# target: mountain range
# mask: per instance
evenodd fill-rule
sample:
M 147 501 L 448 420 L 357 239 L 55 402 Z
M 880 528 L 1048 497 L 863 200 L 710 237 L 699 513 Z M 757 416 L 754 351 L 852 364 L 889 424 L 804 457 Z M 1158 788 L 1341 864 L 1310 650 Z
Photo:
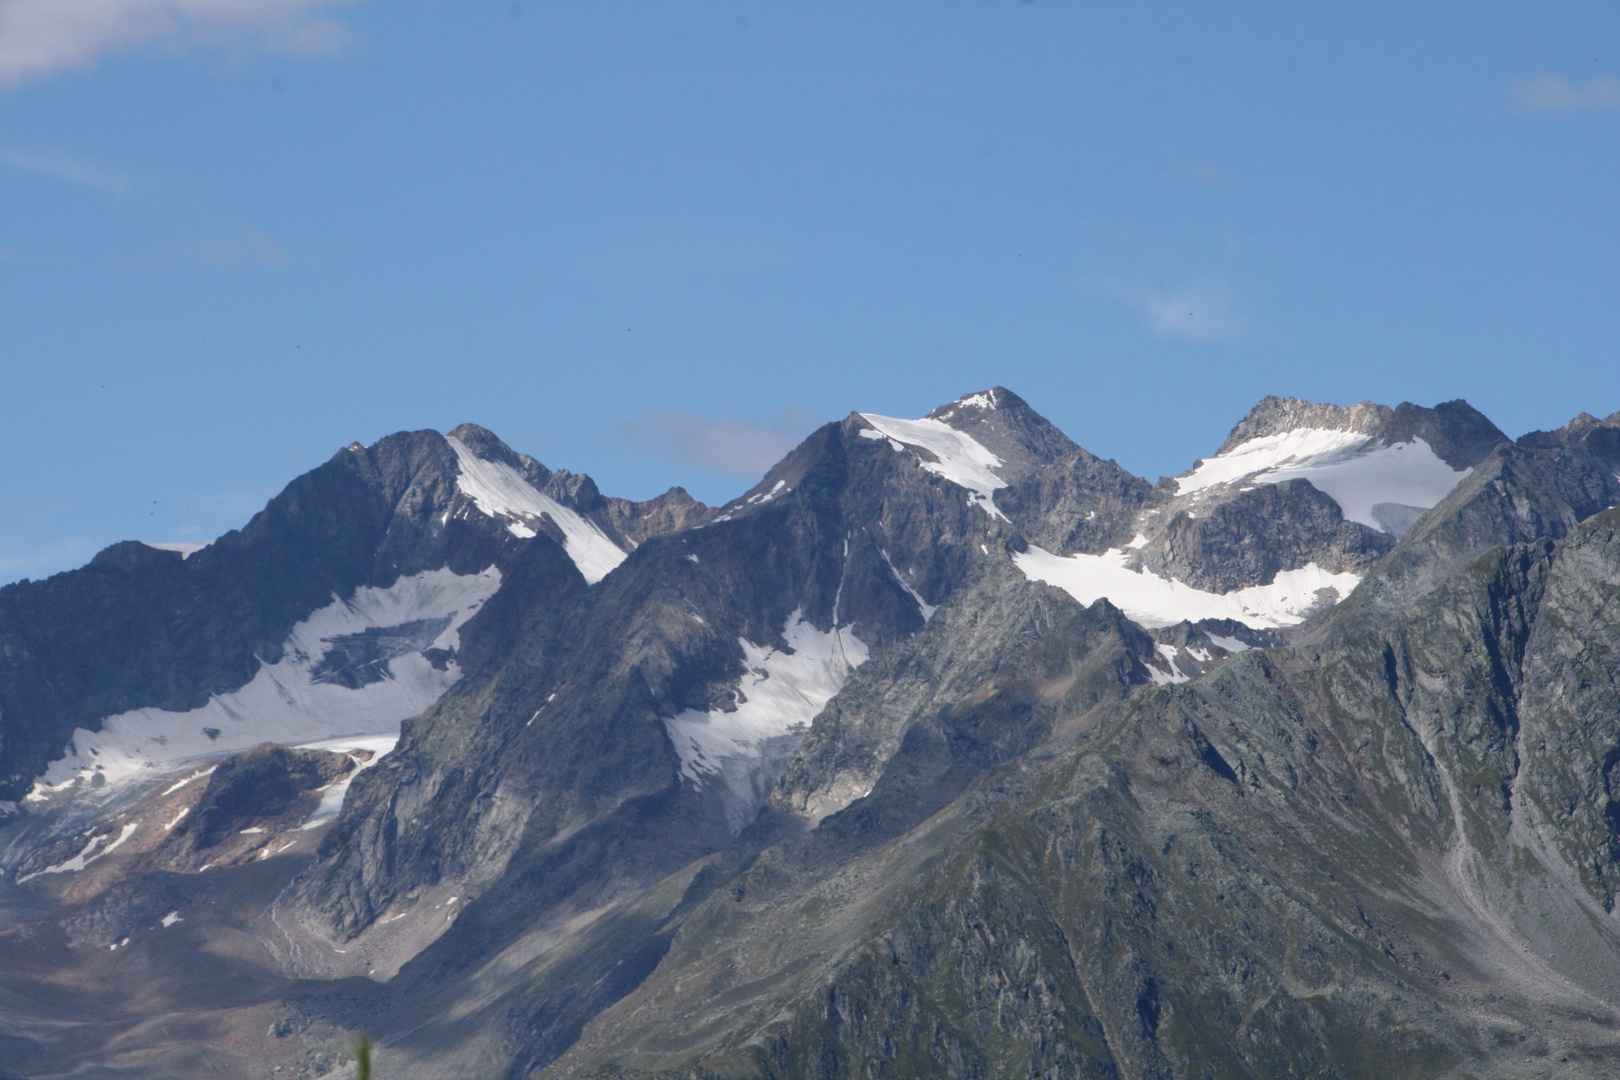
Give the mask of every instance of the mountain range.
M 246 525 L 203 546 L 116 543 L 78 570 L 0 588 L 0 1078 L 345 1077 L 356 1038 L 376 1037 L 379 1076 L 698 1080 L 770 1078 L 1486 1078 L 1620 1076 L 1620 413 L 1510 439 L 1467 403 L 1331 406 L 1269 396 L 1185 474 L 1152 483 L 1079 447 L 1009 390 L 996 386 L 909 420 L 858 412 L 816 431 L 738 499 L 710 508 L 677 488 L 644 503 L 604 496 L 588 477 L 550 469 L 473 424 L 350 445 L 290 484 Z

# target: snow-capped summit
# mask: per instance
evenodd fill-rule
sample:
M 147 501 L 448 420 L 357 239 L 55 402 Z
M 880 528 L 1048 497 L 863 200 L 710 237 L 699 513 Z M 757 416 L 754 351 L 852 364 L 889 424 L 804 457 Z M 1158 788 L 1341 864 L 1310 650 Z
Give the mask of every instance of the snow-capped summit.
M 1327 495 L 1340 507 L 1343 518 L 1400 538 L 1422 514 L 1440 502 L 1490 449 L 1507 438 L 1464 402 L 1448 402 L 1432 410 L 1404 403 L 1397 410 L 1367 402 L 1346 408 L 1268 396 L 1237 425 L 1214 457 L 1204 460 L 1175 480 L 1176 495 L 1194 495 L 1224 484 L 1242 487 L 1301 479 Z
M 468 444 L 453 435 L 446 438 L 457 457 L 456 487 L 484 514 L 504 521 L 512 535 L 526 539 L 536 536 L 547 520 L 562 534 L 565 550 L 588 582 L 594 584 L 622 562 L 627 552 L 603 528 L 534 486 L 517 465 L 493 454 L 487 457 L 478 455 Z

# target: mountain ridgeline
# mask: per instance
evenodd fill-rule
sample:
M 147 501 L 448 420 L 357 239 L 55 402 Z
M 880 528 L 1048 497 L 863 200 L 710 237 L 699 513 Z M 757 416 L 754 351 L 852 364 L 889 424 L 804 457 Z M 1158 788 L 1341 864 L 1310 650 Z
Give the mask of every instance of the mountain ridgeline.
M 357 1036 L 377 1037 L 379 1075 L 630 1080 L 922 1078 L 1606 1077 L 1620 1068 L 1620 412 L 1511 440 L 1466 403 L 1338 406 L 1265 398 L 1210 457 L 1155 485 L 1085 451 L 1000 386 L 908 420 L 860 412 L 822 427 L 732 503 L 708 508 L 678 489 L 644 503 L 603 496 L 588 477 L 550 470 L 474 425 L 353 445 L 291 484 L 245 526 L 194 552 L 119 543 L 78 570 L 0 592 L 0 1077 L 341 1076 Z

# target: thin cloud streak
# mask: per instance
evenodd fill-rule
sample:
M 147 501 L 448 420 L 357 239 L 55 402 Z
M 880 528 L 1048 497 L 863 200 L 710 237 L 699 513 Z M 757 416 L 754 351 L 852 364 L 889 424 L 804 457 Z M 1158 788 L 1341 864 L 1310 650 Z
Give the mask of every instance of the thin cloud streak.
M 127 196 L 139 183 L 138 179 L 127 174 L 90 165 L 54 151 L 25 151 L 0 149 L 0 164 L 13 169 L 88 188 L 119 198 Z
M 185 252 L 200 265 L 210 268 L 228 268 L 250 265 L 280 268 L 291 264 L 291 258 L 272 238 L 255 230 L 244 230 L 234 235 L 220 239 L 195 237 L 188 246 Z
M 1581 111 L 1620 111 L 1620 78 L 1609 76 L 1596 76 L 1579 83 L 1562 76 L 1543 73 L 1530 78 L 1518 81 L 1509 90 L 1521 111 L 1567 113 Z
M 133 258 L 116 261 L 113 265 L 123 268 L 166 266 L 182 263 L 190 263 L 202 268 L 219 270 L 252 267 L 284 268 L 293 265 L 295 260 L 274 238 L 256 229 L 244 228 L 225 236 L 191 235 L 181 241 L 155 248 Z
M 1221 280 L 1210 278 L 1194 278 L 1172 288 L 1145 288 L 1124 284 L 1114 278 L 1090 279 L 1084 285 L 1088 291 L 1126 305 L 1138 311 L 1150 332 L 1159 338 L 1207 343 L 1237 340 L 1243 335 L 1243 324 L 1229 287 Z
M 338 51 L 351 39 L 348 29 L 322 12 L 357 0 L 0 0 L 0 87 L 13 87 L 69 69 L 91 69 L 103 56 L 145 46 L 159 46 L 174 50 L 201 47 L 232 49 L 255 48 L 284 53 L 329 53 Z
M 628 445 L 658 453 L 673 460 L 744 478 L 759 477 L 801 442 L 822 420 L 804 406 L 790 404 L 769 424 L 745 417 L 710 417 L 683 410 L 656 409 L 620 426 L 620 436 Z

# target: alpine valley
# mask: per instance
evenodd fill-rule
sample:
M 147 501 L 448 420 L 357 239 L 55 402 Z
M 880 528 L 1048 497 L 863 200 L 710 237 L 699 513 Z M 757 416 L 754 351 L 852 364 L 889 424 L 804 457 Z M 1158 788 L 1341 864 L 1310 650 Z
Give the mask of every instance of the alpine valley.
M 709 508 L 676 489 L 645 503 L 604 496 L 588 477 L 549 469 L 472 424 L 351 445 L 292 483 L 243 528 L 201 547 L 120 542 L 78 570 L 0 588 L 0 1080 L 348 1077 L 356 1038 L 377 1038 L 376 1075 L 420 1080 L 641 1080 L 1410 1078 L 1615 1077 L 1620 1068 L 1620 413 L 1510 439 L 1467 403 L 1334 406 L 1267 397 L 1186 474 L 1151 483 L 1081 448 L 999 386 L 910 421 L 860 412 L 819 429 L 734 502 Z

